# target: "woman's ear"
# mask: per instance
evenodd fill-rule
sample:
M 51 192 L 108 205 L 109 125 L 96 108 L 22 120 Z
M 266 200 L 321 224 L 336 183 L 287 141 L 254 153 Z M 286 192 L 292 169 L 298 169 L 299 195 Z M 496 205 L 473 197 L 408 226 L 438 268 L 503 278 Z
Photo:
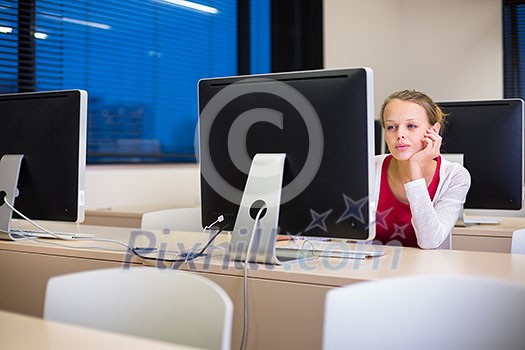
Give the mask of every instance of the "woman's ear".
M 441 124 L 438 122 L 437 122 L 430 128 L 432 129 L 437 133 L 439 134 L 439 132 L 441 128 Z

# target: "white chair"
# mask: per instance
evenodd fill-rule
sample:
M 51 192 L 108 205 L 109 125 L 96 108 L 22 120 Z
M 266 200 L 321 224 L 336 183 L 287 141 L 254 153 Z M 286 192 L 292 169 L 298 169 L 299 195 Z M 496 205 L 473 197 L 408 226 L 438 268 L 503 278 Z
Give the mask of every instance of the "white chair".
M 326 296 L 324 320 L 323 349 L 333 349 L 523 349 L 525 344 L 525 287 L 494 280 L 462 276 L 410 276 L 358 283 L 328 291 Z
M 193 207 L 191 208 L 178 208 L 155 211 L 144 213 L 142 218 L 141 227 L 143 230 L 152 229 L 171 229 L 180 231 L 201 232 L 203 231 L 201 220 L 201 207 Z
M 512 235 L 511 248 L 511 253 L 516 254 L 525 254 L 525 229 L 521 229 L 514 231 Z
M 102 269 L 57 276 L 49 280 L 45 297 L 44 318 L 51 320 L 160 340 L 207 349 L 230 349 L 232 325 L 233 306 L 230 297 L 216 283 L 196 273 L 168 269 L 164 270 L 148 267 Z

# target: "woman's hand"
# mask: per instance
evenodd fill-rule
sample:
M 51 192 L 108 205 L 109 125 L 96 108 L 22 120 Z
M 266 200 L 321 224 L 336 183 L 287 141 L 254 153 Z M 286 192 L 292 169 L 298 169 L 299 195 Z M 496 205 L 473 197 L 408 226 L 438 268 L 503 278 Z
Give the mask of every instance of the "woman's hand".
M 410 167 L 412 180 L 423 178 L 424 174 L 423 170 L 426 164 L 440 155 L 440 149 L 442 142 L 442 138 L 439 134 L 440 124 L 436 123 L 435 125 L 428 129 L 426 131 L 422 140 L 424 147 L 422 150 L 412 155 L 412 156 L 409 160 Z

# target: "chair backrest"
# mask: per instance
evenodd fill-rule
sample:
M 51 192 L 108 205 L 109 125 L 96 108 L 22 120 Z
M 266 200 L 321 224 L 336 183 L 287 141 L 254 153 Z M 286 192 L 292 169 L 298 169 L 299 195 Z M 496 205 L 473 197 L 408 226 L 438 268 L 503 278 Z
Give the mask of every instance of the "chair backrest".
M 207 278 L 196 273 L 168 269 L 164 270 L 151 267 L 137 267 L 126 269 L 120 268 L 102 269 L 57 276 L 50 279 L 47 286 L 44 311 L 44 318 L 57 321 L 100 329 L 209 349 L 230 349 L 232 325 L 233 306 L 231 300 L 224 290 Z
M 525 287 L 499 281 L 463 276 L 411 276 L 359 283 L 331 290 L 327 293 L 325 307 L 323 342 L 323 349 L 521 349 L 525 348 Z
M 141 228 L 145 230 L 150 229 L 171 229 L 180 231 L 201 232 L 203 231 L 201 220 L 201 211 L 200 207 L 193 207 L 191 208 L 178 208 L 155 211 L 144 213 L 142 219 Z
M 520 229 L 513 232 L 511 244 L 511 253 L 516 254 L 525 254 L 525 229 Z

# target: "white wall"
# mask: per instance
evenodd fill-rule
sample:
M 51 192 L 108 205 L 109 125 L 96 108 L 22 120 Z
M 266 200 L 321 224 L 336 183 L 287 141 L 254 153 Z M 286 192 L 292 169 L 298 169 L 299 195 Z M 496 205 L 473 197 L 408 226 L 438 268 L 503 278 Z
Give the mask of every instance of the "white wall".
M 393 91 L 406 88 L 424 91 L 437 100 L 501 98 L 503 94 L 501 0 L 324 0 L 324 20 L 325 68 L 367 66 L 374 69 L 376 112 L 385 97 Z M 167 208 L 172 207 L 193 206 L 199 203 L 199 177 L 198 166 L 194 164 L 164 166 L 88 166 L 86 177 L 86 208 L 127 207 Z
M 88 166 L 86 172 L 86 209 L 111 208 L 144 208 L 150 210 L 179 207 L 191 207 L 200 204 L 200 178 L 198 164 L 177 164 L 175 165 L 140 165 L 110 166 L 104 165 Z
M 376 116 L 382 102 L 391 92 L 402 89 L 416 89 L 427 93 L 436 100 L 452 100 L 502 98 L 503 92 L 502 15 L 501 0 L 324 0 L 324 22 L 325 68 L 360 66 L 370 66 L 374 71 Z

